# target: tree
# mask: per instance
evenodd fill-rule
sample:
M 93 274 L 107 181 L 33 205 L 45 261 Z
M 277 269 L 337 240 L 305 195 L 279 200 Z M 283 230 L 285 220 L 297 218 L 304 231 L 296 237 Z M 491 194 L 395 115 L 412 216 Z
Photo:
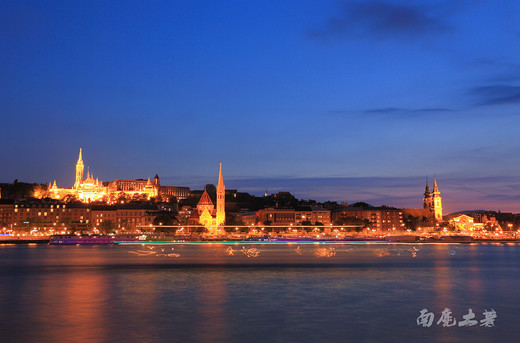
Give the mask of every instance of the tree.
M 178 221 L 174 213 L 170 212 L 162 212 L 154 218 L 153 223 L 153 225 L 164 225 L 166 226 L 178 224 Z
M 365 208 L 369 208 L 373 207 L 373 206 L 365 202 L 357 202 L 351 205 L 348 206 L 350 207 L 354 207 Z
M 362 219 L 355 217 L 342 217 L 338 219 L 337 219 L 334 224 L 337 225 L 355 226 L 354 230 L 358 232 L 364 229 L 369 227 L 371 223 L 368 219 Z M 352 228 L 347 228 L 348 232 L 352 230 Z
M 424 226 L 432 223 L 425 217 L 418 217 L 410 215 L 408 215 L 404 220 L 405 226 L 413 231 L 416 231 L 418 227 Z
M 243 226 L 244 224 L 240 214 L 227 214 L 225 224 L 228 225 Z
M 114 233 L 115 231 L 115 225 L 113 221 L 111 220 L 104 220 L 99 226 L 99 231 L 105 233 Z

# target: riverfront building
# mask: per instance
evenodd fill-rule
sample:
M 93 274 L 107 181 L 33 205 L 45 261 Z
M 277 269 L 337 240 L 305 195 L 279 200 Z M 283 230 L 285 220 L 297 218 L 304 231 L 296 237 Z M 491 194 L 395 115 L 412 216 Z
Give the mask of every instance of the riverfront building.
M 349 222 L 356 223 L 351 219 L 355 219 L 361 223 L 366 223 L 366 225 L 373 229 L 380 230 L 399 230 L 403 229 L 405 225 L 403 221 L 403 212 L 399 209 L 387 207 L 343 207 L 332 211 L 332 219 L 333 223 L 341 225 L 342 222 Z
M 433 217 L 435 221 L 439 222 L 443 220 L 442 207 L 442 201 L 439 190 L 437 185 L 436 178 L 434 178 L 434 183 L 433 192 L 430 192 L 429 183 L 427 178 L 424 196 L 423 201 L 423 208 L 429 210 Z
M 226 215 L 225 214 L 225 187 L 223 182 L 222 167 L 222 162 L 220 164 L 218 184 L 216 190 L 216 200 L 217 204 L 216 209 L 207 191 L 206 186 L 203 193 L 197 204 L 197 211 L 191 212 L 192 216 L 189 222 L 193 224 L 200 224 L 211 230 L 215 229 L 225 224 Z

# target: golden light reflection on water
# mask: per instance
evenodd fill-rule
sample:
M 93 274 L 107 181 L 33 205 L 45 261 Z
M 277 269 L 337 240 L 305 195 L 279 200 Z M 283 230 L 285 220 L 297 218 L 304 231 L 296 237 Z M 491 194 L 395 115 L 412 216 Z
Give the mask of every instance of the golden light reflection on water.
M 67 316 L 60 321 L 65 324 L 66 332 L 69 332 L 71 338 L 79 336 L 89 338 L 93 340 L 103 340 L 106 335 L 106 315 L 103 311 L 109 301 L 108 294 L 109 289 L 106 284 L 106 277 L 100 274 L 82 273 L 71 274 L 64 280 L 62 292 L 64 301 L 61 305 L 63 312 Z
M 449 341 L 473 332 L 488 334 L 501 331 L 471 331 L 434 325 L 438 330 L 427 331 L 414 327 L 418 311 L 425 306 L 435 314 L 437 320 L 443 307 L 452 308 L 458 321 L 471 305 L 475 311 L 489 305 L 499 306 L 500 326 L 505 327 L 507 318 L 514 320 L 517 312 L 514 303 L 520 281 L 513 273 L 490 274 L 496 267 L 509 268 L 517 265 L 518 252 L 499 250 L 494 246 L 407 245 L 355 246 L 334 245 L 336 254 L 330 258 L 316 257 L 315 249 L 332 246 L 293 244 L 271 246 L 267 244 L 254 245 L 261 253 L 256 257 L 248 257 L 241 252 L 242 245 L 216 244 L 205 246 L 174 246 L 181 258 L 137 256 L 128 252 L 137 247 L 31 247 L 11 249 L 14 253 L 1 255 L 0 267 L 19 263 L 22 268 L 0 273 L 0 305 L 8 304 L 0 315 L 0 329 L 15 326 L 13 342 L 112 342 L 172 341 L 239 342 L 254 328 L 265 339 L 275 337 L 274 341 L 289 341 L 293 334 L 306 332 L 308 341 L 339 341 L 351 334 L 355 337 L 372 337 L 372 341 L 385 341 L 389 334 L 398 335 L 404 330 L 418 329 L 415 343 L 427 332 L 438 340 Z M 288 262 L 299 263 L 283 267 L 273 266 Z M 227 252 L 230 245 L 235 252 L 232 256 Z M 178 266 L 187 261 L 190 266 Z
M 209 272 L 207 276 L 198 288 L 198 294 L 197 294 L 201 318 L 200 319 L 202 323 L 207 323 L 206 325 L 202 325 L 197 333 L 198 338 L 202 342 L 227 342 L 229 340 L 226 334 L 228 332 L 226 310 L 227 295 L 226 282 L 224 279 L 224 272 Z
M 474 298 L 477 299 L 481 298 L 482 290 L 482 284 L 479 265 L 478 257 L 477 246 L 473 245 L 470 245 L 467 251 L 467 256 L 470 267 L 469 266 L 468 270 L 471 276 L 468 280 L 468 290 L 472 293 Z

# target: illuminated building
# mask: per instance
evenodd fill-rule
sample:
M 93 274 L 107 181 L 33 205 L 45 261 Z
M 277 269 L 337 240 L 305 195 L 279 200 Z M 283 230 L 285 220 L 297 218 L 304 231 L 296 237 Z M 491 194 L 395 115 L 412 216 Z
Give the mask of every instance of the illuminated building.
M 470 216 L 463 214 L 450 218 L 452 219 L 449 220 L 449 224 L 453 226 L 456 230 L 462 231 L 462 232 L 474 229 L 474 218 Z
M 320 223 L 324 225 L 330 225 L 331 221 L 331 211 L 320 207 L 303 206 L 295 209 L 289 208 L 284 209 L 278 208 L 268 208 L 260 210 L 256 212 L 256 223 L 269 223 L 265 225 L 281 226 L 294 224 L 295 225 L 301 225 L 307 222 L 311 225 L 316 225 L 316 223 Z
M 86 204 L 76 203 L 65 204 L 56 200 L 34 200 L 18 201 L 14 204 L 14 211 L 12 219 L 13 224 L 19 229 L 36 227 L 44 229 L 55 229 L 61 227 L 74 227 L 78 229 L 86 229 L 89 227 L 90 215 L 90 210 Z
M 217 187 L 217 203 L 216 224 L 217 226 L 225 223 L 225 187 L 223 183 L 222 170 L 222 163 L 220 163 L 219 178 L 218 184 Z
M 212 227 L 215 223 L 213 216 L 215 212 L 213 203 L 205 187 L 204 191 L 197 205 L 197 209 L 199 216 L 199 223 L 207 227 Z
M 155 218 L 159 212 L 157 206 L 146 204 L 117 204 L 119 205 L 107 206 L 92 206 L 91 211 L 91 226 L 96 227 L 101 231 L 110 228 L 115 229 L 119 231 L 123 230 L 130 231 L 134 230 L 140 227 L 145 227 L 152 224 Z
M 12 218 L 14 214 L 14 200 L 6 199 L 0 199 L 0 226 L 4 227 L 10 225 L 12 222 Z
M 223 182 L 222 169 L 222 163 L 220 163 L 219 178 L 217 189 L 217 208 L 215 209 L 214 205 L 205 187 L 204 191 L 197 205 L 198 220 L 199 224 L 204 225 L 207 229 L 217 228 L 225 223 L 225 187 Z
M 97 178 L 87 169 L 87 174 L 85 179 L 83 178 L 84 172 L 84 164 L 82 158 L 82 149 L 80 149 L 78 160 L 76 166 L 75 182 L 73 188 L 58 188 L 56 182 L 49 185 L 47 194 L 36 194 L 34 195 L 41 198 L 48 196 L 55 199 L 64 200 L 77 199 L 83 202 L 102 201 L 112 202 L 118 200 L 123 197 L 126 197 L 137 200 L 149 200 L 153 198 L 161 197 L 168 202 L 170 198 L 184 199 L 189 195 L 190 191 L 188 187 L 161 186 L 158 174 L 156 174 L 153 181 L 149 180 L 125 180 L 119 179 L 109 182 L 102 182 Z
M 332 216 L 333 223 L 337 223 L 348 218 L 355 218 L 359 220 L 366 221 L 372 229 L 381 230 L 401 229 L 404 227 L 403 218 L 403 212 L 399 209 L 387 207 L 370 207 L 366 208 L 362 207 L 343 207 L 333 211 Z
M 76 198 L 83 202 L 88 202 L 102 200 L 108 196 L 107 188 L 92 174 L 87 169 L 87 175 L 85 179 L 83 179 L 84 169 L 84 164 L 82 158 L 82 149 L 80 148 L 78 160 L 76 166 L 75 182 L 73 188 L 69 189 L 65 188 L 58 188 L 55 179 L 53 185 L 49 184 L 49 189 L 48 189 L 50 197 L 56 199 L 65 200 L 68 198 Z
M 439 190 L 437 185 L 436 178 L 434 178 L 434 185 L 433 192 L 430 192 L 429 184 L 427 178 L 426 182 L 426 186 L 423 201 L 423 208 L 429 210 L 432 214 L 435 221 L 443 221 L 442 210 L 442 201 Z

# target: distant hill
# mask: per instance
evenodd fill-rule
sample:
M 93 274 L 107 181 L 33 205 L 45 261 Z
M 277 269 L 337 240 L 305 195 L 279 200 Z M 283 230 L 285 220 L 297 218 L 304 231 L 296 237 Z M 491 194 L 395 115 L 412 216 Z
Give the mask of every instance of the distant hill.
M 472 213 L 480 213 L 491 212 L 495 212 L 493 211 L 488 211 L 484 210 L 480 209 L 482 210 L 466 210 L 454 212 L 449 214 L 450 215 L 458 215 L 462 214 L 469 215 Z
M 354 203 L 348 206 L 348 207 L 365 208 L 371 208 L 375 207 L 365 202 L 357 202 L 355 203 Z
M 20 182 L 16 180 L 12 183 L 0 183 L 1 195 L 3 199 L 15 199 L 32 197 L 34 193 L 35 189 L 45 187 L 46 189 L 46 185 L 35 183 L 30 183 Z

